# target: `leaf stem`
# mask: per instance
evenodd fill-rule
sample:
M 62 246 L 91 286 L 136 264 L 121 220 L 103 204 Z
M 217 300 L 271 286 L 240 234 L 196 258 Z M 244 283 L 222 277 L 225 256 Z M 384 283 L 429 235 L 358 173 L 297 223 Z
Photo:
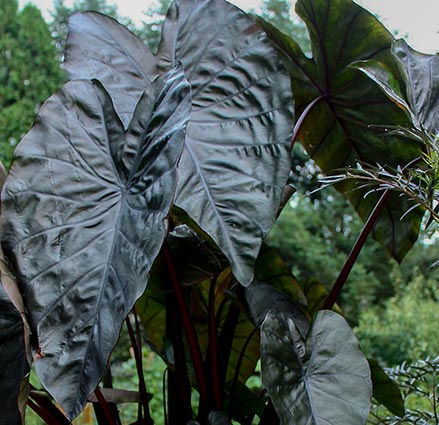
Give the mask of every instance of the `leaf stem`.
M 324 304 L 323 309 L 332 309 L 349 275 L 368 236 L 376 222 L 391 192 L 390 190 L 386 190 L 381 197 L 375 206 L 366 223 L 363 227 L 343 267 Z
M 200 403 L 205 409 L 206 414 L 207 412 L 207 404 L 208 398 L 207 387 L 202 354 L 198 338 L 190 314 L 189 309 L 186 303 L 180 282 L 174 265 L 169 247 L 165 239 L 162 250 L 174 290 L 176 297 L 178 306 L 186 336 L 188 340 L 191 356 L 193 363 L 200 396 Z
M 239 374 L 244 357 L 246 351 L 250 342 L 254 335 L 259 329 L 258 327 L 255 327 L 250 333 L 247 338 L 241 351 L 237 362 L 230 392 L 230 396 L 228 414 L 230 418 L 231 416 L 235 401 L 236 397 L 236 393 L 239 376 Z
M 226 379 L 227 373 L 227 369 L 229 364 L 232 348 L 233 340 L 241 311 L 239 307 L 231 300 L 230 304 L 219 338 L 219 347 L 221 347 L 221 356 L 219 360 L 219 370 L 221 383 L 221 387 L 224 387 Z M 242 289 L 240 284 L 237 289 L 237 295 L 240 296 Z M 219 310 L 222 310 L 221 306 Z
M 191 388 L 188 373 L 185 349 L 182 332 L 181 320 L 179 315 L 175 292 L 169 292 L 166 296 L 166 336 L 170 341 L 172 345 L 173 368 L 168 368 L 166 376 L 167 380 L 166 393 L 167 391 L 167 403 L 168 409 L 165 415 L 167 425 L 176 424 L 180 423 L 185 424 L 193 418 L 191 399 Z
M 130 339 L 134 354 L 139 383 L 139 390 L 145 418 L 146 424 L 152 424 L 153 422 L 150 414 L 147 391 L 146 385 L 143 373 L 142 356 L 140 341 L 136 339 L 129 317 L 126 318 L 126 323 Z M 132 311 L 135 317 L 136 330 L 138 333 L 138 322 L 136 316 L 135 310 Z
M 325 95 L 322 94 L 309 103 L 304 110 L 297 121 L 294 127 L 292 140 L 290 144 L 290 149 L 292 150 L 297 139 L 298 135 L 305 120 L 315 105 L 325 98 Z
M 106 420 L 107 425 L 116 425 L 116 423 L 110 411 L 109 407 L 105 398 L 99 388 L 100 387 L 96 387 L 95 392 L 95 394 Z
M 214 406 L 214 410 L 221 411 L 222 407 L 221 386 L 220 381 L 218 359 L 217 355 L 218 345 L 218 338 L 216 325 L 215 308 L 216 277 L 211 283 L 209 291 L 209 309 L 208 313 L 209 327 L 209 342 L 210 364 L 210 373 L 212 382 L 212 386 Z
M 32 400 L 28 399 L 27 403 L 29 407 L 43 419 L 47 424 L 52 425 L 57 425 L 61 423 L 52 416 L 50 412 L 49 412 L 45 409 L 42 408 Z
M 323 306 L 323 309 L 332 309 L 357 259 L 359 254 L 365 243 L 367 238 L 375 225 L 384 206 L 391 193 L 391 189 L 387 189 L 383 193 L 369 216 L 358 237 L 346 261 Z M 402 169 L 404 171 L 422 158 L 416 158 L 410 162 Z
M 58 423 L 66 425 L 69 425 L 69 420 L 65 416 L 56 406 L 51 400 L 48 395 L 42 395 L 38 392 L 34 386 L 30 384 L 30 393 L 29 398 L 30 396 L 33 400 L 31 401 L 41 409 L 49 414 Z
M 290 143 L 290 151 L 292 152 L 295 143 L 305 120 L 315 105 L 325 98 L 325 95 L 322 94 L 309 103 L 300 116 L 297 121 L 294 127 L 292 139 Z M 294 192 L 294 190 L 292 187 L 286 186 L 282 195 L 277 214 L 277 218 L 279 216 L 283 209 Z

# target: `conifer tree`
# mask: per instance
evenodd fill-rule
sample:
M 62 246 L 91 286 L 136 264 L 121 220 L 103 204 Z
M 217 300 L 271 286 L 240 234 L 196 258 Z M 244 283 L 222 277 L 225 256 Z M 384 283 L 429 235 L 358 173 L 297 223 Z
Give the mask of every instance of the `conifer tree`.
M 10 161 L 14 147 L 30 127 L 41 104 L 62 84 L 63 74 L 60 69 L 50 31 L 38 8 L 33 5 L 27 5 L 19 12 L 17 0 L 1 0 L 0 6 L 0 158 L 7 166 Z

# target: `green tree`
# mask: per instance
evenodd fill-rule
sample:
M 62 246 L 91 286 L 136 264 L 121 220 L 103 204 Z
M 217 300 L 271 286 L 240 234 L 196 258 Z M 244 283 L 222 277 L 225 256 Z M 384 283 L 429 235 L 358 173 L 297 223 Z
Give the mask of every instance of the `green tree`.
M 132 29 L 133 25 L 129 19 L 121 17 L 118 12 L 116 4 L 109 4 L 107 0 L 75 0 L 71 7 L 66 6 L 64 0 L 55 0 L 54 8 L 51 12 L 52 20 L 50 24 L 52 33 L 59 55 L 62 56 L 64 52 L 65 41 L 67 34 L 67 25 L 69 17 L 75 12 L 84 11 L 93 11 L 102 13 L 120 21 L 122 23 Z
M 439 329 L 437 325 L 439 318 L 439 291 L 437 287 L 437 281 L 433 279 L 427 279 L 415 269 L 413 280 L 407 285 L 398 271 L 393 277 L 398 285 L 397 294 L 385 302 L 384 306 L 368 308 L 361 313 L 358 326 L 355 331 L 360 341 L 362 348 L 367 355 L 381 361 L 388 366 L 395 366 L 405 361 L 414 362 L 422 358 L 437 355 L 437 349 L 439 345 Z
M 171 3 L 171 0 L 157 0 L 154 4 L 149 6 L 144 13 L 145 15 L 145 19 L 141 27 L 137 32 L 138 36 L 147 43 L 151 50 L 151 51 L 156 52 L 160 41 L 161 30 L 161 26 L 169 7 Z
M 49 29 L 38 8 L 33 5 L 27 5 L 19 13 L 17 0 L 1 0 L 0 5 L 0 118 L 0 158 L 6 165 L 10 161 L 14 147 L 31 125 L 42 102 L 62 84 L 63 76 L 56 58 L 56 54 Z
M 261 6 L 261 12 L 260 16 L 265 20 L 273 24 L 281 31 L 297 41 L 303 51 L 310 55 L 311 52 L 311 46 L 307 29 L 304 23 L 297 15 L 293 13 L 291 2 L 290 0 L 263 0 Z

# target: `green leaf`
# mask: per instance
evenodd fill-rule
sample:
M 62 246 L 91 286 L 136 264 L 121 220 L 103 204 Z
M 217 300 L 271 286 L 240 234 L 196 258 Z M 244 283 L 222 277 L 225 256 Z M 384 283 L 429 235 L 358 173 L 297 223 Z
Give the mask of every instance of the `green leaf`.
M 20 143 L 3 192 L 3 241 L 19 270 L 32 331 L 38 340 L 36 370 L 41 381 L 71 419 L 79 413 L 105 372 L 109 356 L 117 340 L 123 321 L 139 296 L 144 292 L 150 268 L 161 247 L 166 231 L 166 218 L 173 200 L 176 184 L 176 167 L 183 145 L 183 132 L 190 113 L 189 88 L 181 68 L 174 68 L 154 82 L 140 100 L 126 132 L 114 110 L 108 94 L 98 82 L 72 81 L 45 103 L 35 125 Z
M 306 23 L 310 35 L 313 55 L 311 59 L 306 57 L 294 41 L 263 20 L 259 21 L 281 53 L 285 64 L 291 76 L 297 117 L 312 103 L 316 102 L 301 125 L 298 139 L 322 170 L 328 175 L 348 166 L 355 166 L 358 161 L 375 165 L 378 161 L 391 167 L 403 166 L 421 155 L 420 147 L 412 142 L 394 135 L 383 137 L 384 127 L 407 126 L 410 122 L 405 113 L 399 108 L 374 84 L 363 74 L 349 66 L 354 62 L 371 59 L 384 63 L 398 75 L 395 61 L 390 50 L 393 37 L 374 16 L 350 0 L 297 0 L 296 11 Z M 400 262 L 417 238 L 422 211 L 416 211 L 400 220 L 411 204 L 396 195 L 380 217 L 374 229 L 374 237 Z M 379 199 L 377 192 L 364 197 L 368 189 L 354 190 L 355 182 L 336 186 L 350 201 L 365 222 Z
M 392 413 L 400 417 L 404 417 L 405 413 L 404 403 L 400 389 L 396 383 L 392 380 L 380 366 L 376 360 L 368 359 L 373 387 L 373 396 L 377 401 L 388 409 Z
M 367 361 L 359 348 L 358 342 L 349 326 L 342 317 L 331 311 L 319 311 L 315 317 L 306 339 L 302 337 L 291 316 L 287 314 L 270 313 L 261 327 L 261 363 L 262 381 L 271 398 L 282 424 L 311 425 L 364 425 L 368 417 L 372 387 L 370 379 L 370 372 Z
M 110 19 L 98 14 L 83 13 L 74 16 L 71 21 L 72 30 L 67 43 L 65 67 L 72 78 L 98 78 L 109 92 L 119 115 L 126 121 L 134 109 L 135 101 L 150 82 L 149 78 L 143 79 L 140 70 L 146 69 L 154 75 L 156 59 L 162 71 L 172 64 L 182 63 L 193 93 L 192 113 L 186 136 L 185 147 L 180 161 L 176 205 L 182 208 L 215 242 L 230 261 L 235 275 L 242 284 L 247 285 L 252 281 L 254 263 L 264 237 L 273 225 L 290 167 L 289 144 L 292 133 L 293 109 L 289 78 L 265 35 L 244 12 L 222 0 L 175 0 L 165 20 L 157 59 L 151 57 L 150 51 Z
M 294 302 L 302 306 L 307 306 L 307 301 L 305 295 L 300 284 L 292 273 L 290 269 L 285 263 L 276 250 L 263 243 L 255 265 L 255 280 L 263 282 L 284 293 Z
M 329 292 L 325 286 L 320 282 L 316 279 L 309 279 L 303 283 L 303 290 L 306 297 L 307 301 L 308 312 L 313 315 L 323 308 L 327 298 L 328 298 Z M 334 311 L 339 314 L 342 314 L 340 307 L 336 303 L 333 308 Z
M 29 344 L 29 334 L 27 323 L 23 321 L 24 308 L 19 308 L 23 306 L 21 296 L 1 253 L 0 275 L 1 279 L 0 286 L 0 400 L 1 409 L 0 425 L 12 425 L 24 423 L 24 415 L 28 392 L 28 379 L 30 358 L 27 354 L 27 344 Z
M 406 85 L 407 97 L 417 119 L 426 129 L 433 133 L 437 131 L 439 123 L 439 56 L 420 53 L 410 48 L 404 40 L 396 40 L 392 46 L 392 53 L 398 60 L 400 69 L 404 77 L 404 81 Z

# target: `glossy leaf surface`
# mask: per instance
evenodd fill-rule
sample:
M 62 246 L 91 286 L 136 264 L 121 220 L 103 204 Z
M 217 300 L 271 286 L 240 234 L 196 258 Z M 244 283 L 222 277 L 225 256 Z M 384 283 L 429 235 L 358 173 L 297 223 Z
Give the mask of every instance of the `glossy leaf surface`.
M 382 62 L 375 60 L 366 60 L 357 62 L 351 65 L 351 67 L 360 70 L 379 86 L 388 97 L 399 107 L 407 112 L 415 123 L 418 122 L 409 105 L 405 98 L 400 82 L 394 75 L 391 69 Z
M 286 295 L 268 284 L 262 282 L 254 281 L 245 291 L 245 297 L 252 319 L 257 326 L 260 326 L 270 312 L 281 313 L 288 313 L 293 319 L 296 326 L 302 335 L 306 336 L 309 326 L 309 320 L 303 308 L 296 304 Z
M 397 40 L 392 46 L 392 52 L 399 62 L 401 72 L 403 73 L 407 91 L 407 98 L 417 118 L 427 130 L 435 134 L 439 127 L 439 55 L 429 55 L 418 52 L 409 47 L 404 40 Z
M 126 128 L 130 122 L 138 101 L 144 92 L 158 75 L 155 57 L 143 43 L 142 41 L 112 18 L 93 12 L 80 12 L 72 15 L 69 20 L 69 30 L 66 42 L 64 62 L 63 66 L 68 72 L 70 79 L 99 79 L 111 96 L 117 113 Z
M 193 104 L 191 120 L 188 126 L 184 151 L 179 168 L 179 181 L 176 204 L 185 210 L 214 240 L 230 261 L 235 275 L 242 284 L 249 285 L 253 276 L 253 265 L 264 236 L 273 225 L 282 192 L 288 176 L 289 162 L 289 148 L 293 117 L 289 78 L 265 36 L 241 10 L 221 0 L 199 1 L 188 0 L 174 2 L 164 23 L 162 39 L 158 54 L 160 63 L 166 65 L 178 60 L 182 62 L 192 88 Z
M 394 136 L 384 136 L 383 126 L 409 125 L 409 119 L 378 87 L 371 83 L 366 76 L 349 66 L 353 62 L 371 59 L 383 62 L 391 69 L 396 70 L 396 64 L 390 50 L 393 37 L 374 16 L 350 0 L 297 0 L 296 10 L 305 22 L 309 31 L 312 45 L 312 58 L 306 57 L 294 41 L 267 23 L 260 21 L 283 56 L 285 64 L 292 78 L 292 87 L 298 117 L 312 101 L 316 101 L 300 128 L 298 139 L 322 170 L 328 175 L 344 167 L 353 166 L 358 162 L 402 167 L 420 155 L 420 147 L 411 142 Z M 374 237 L 400 262 L 417 237 L 422 213 L 418 211 L 407 216 L 403 223 L 400 219 L 410 206 L 405 200 L 395 197 L 382 214 L 374 230 Z M 348 198 L 363 220 L 367 219 L 378 200 L 378 194 L 364 195 L 367 190 L 353 190 L 355 183 L 336 186 Z
M 279 416 L 282 425 L 294 424 L 301 425 L 364 425 L 368 417 L 372 389 L 368 364 L 359 347 L 358 342 L 349 326 L 343 318 L 334 312 L 324 310 L 317 313 L 305 340 L 296 326 L 292 317 L 287 314 L 270 313 L 261 327 L 261 365 L 262 381 L 269 394 Z
M 292 101 L 289 78 L 265 36 L 242 11 L 222 0 L 175 0 L 164 23 L 157 60 L 161 71 L 173 64 L 181 61 L 193 93 L 192 113 L 186 136 L 185 147 L 179 166 L 179 177 L 176 204 L 187 212 L 192 218 L 217 244 L 231 263 L 235 275 L 242 284 L 248 285 L 253 277 L 253 266 L 264 236 L 273 225 L 283 189 L 287 179 L 290 165 L 289 148 L 293 123 Z M 118 39 L 119 32 L 125 34 L 119 27 L 114 31 L 115 23 L 100 14 L 80 14 L 72 21 L 73 29 L 67 45 L 65 66 L 72 78 L 98 78 L 110 93 L 117 110 L 129 115 L 127 109 L 128 101 L 120 97 L 121 87 L 130 87 L 128 99 L 133 110 L 133 101 L 150 81 L 142 78 L 136 70 L 142 68 L 142 55 L 146 55 L 148 64 L 153 61 L 146 47 L 135 55 L 120 43 L 101 45 L 101 32 L 111 32 L 111 40 Z M 99 64 L 95 66 L 84 66 L 83 60 L 78 58 L 77 52 L 83 50 Z M 123 75 L 123 84 L 112 77 L 116 67 L 116 75 Z M 125 72 L 127 64 L 134 68 L 134 72 Z M 106 50 L 105 55 L 93 51 L 97 48 Z M 125 57 L 138 62 L 134 65 L 129 65 Z M 95 36 L 98 44 L 92 43 Z
M 417 129 L 421 126 L 434 133 L 439 125 L 439 106 L 438 102 L 439 82 L 439 59 L 437 55 L 428 55 L 417 52 L 409 47 L 404 40 L 396 40 L 392 46 L 392 52 L 398 61 L 406 92 L 392 71 L 382 62 L 371 60 L 358 62 L 354 65 L 375 82 L 395 104 L 407 111 L 411 118 L 413 124 Z
M 32 331 L 38 339 L 38 353 L 35 367 L 41 382 L 60 404 L 70 419 L 78 414 L 104 374 L 108 359 L 118 337 L 123 321 L 139 296 L 144 292 L 150 267 L 160 249 L 166 230 L 166 218 L 174 197 L 176 182 L 176 167 L 183 145 L 183 132 L 190 113 L 189 87 L 180 68 L 171 70 L 154 83 L 139 101 L 127 131 L 123 127 L 114 110 L 109 96 L 98 82 L 72 81 L 45 103 L 35 125 L 20 144 L 3 192 L 3 241 L 17 264 Z

